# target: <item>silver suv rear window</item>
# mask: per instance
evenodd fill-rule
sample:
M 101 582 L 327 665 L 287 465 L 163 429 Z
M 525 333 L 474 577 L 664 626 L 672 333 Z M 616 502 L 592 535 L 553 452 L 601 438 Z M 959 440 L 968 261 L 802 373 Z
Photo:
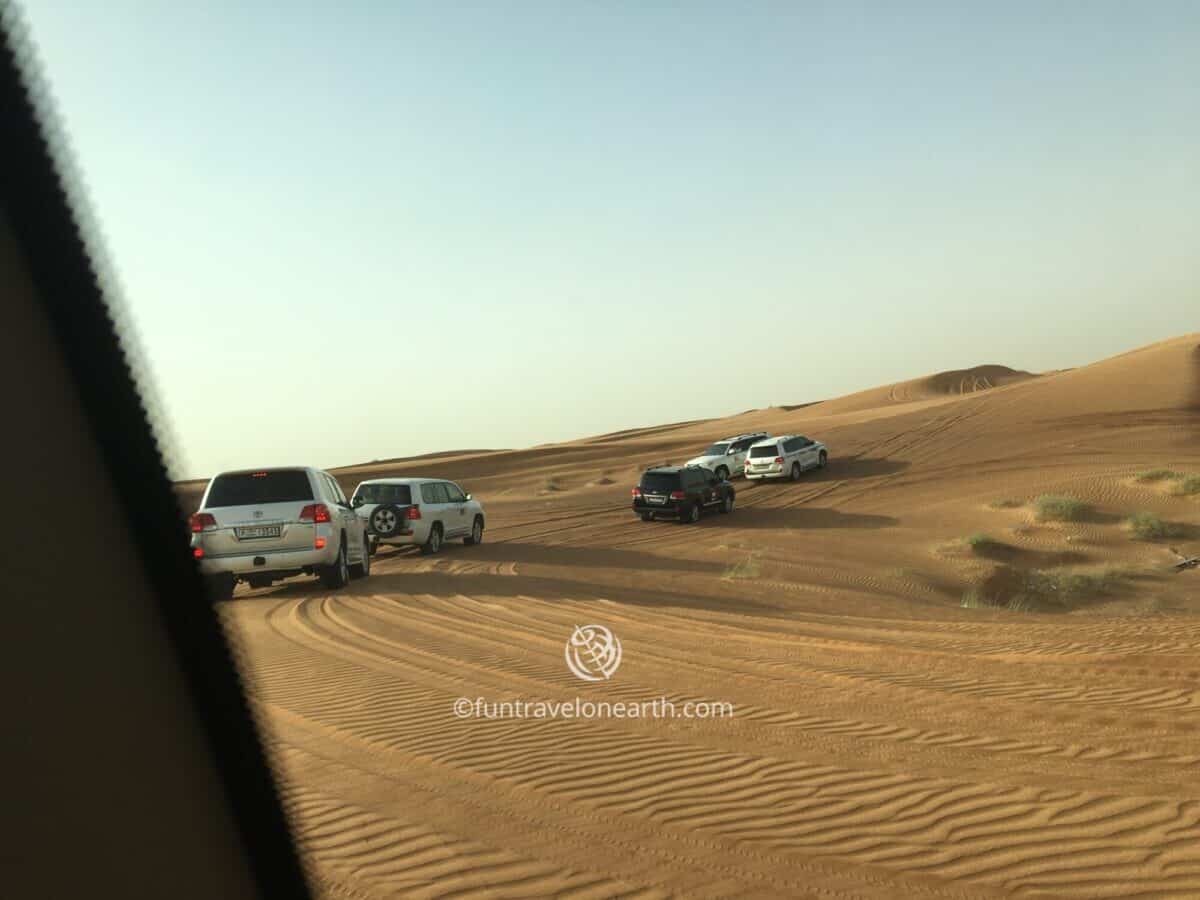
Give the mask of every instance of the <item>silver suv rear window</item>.
M 253 505 L 314 499 L 306 471 L 300 470 L 268 470 L 260 472 L 219 475 L 212 484 L 205 504 L 205 508 Z
M 410 485 L 384 484 L 362 484 L 356 492 L 354 496 L 366 503 L 373 504 L 391 503 L 407 505 L 412 505 Z

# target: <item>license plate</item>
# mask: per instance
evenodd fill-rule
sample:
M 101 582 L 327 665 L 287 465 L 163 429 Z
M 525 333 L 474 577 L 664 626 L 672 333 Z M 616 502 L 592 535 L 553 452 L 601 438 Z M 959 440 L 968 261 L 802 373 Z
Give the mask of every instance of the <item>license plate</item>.
M 251 526 L 235 528 L 235 534 L 240 539 L 253 539 L 281 537 L 281 525 L 264 525 L 262 526 Z
M 656 496 L 647 496 L 646 499 L 649 504 L 654 505 L 664 505 L 666 497 Z

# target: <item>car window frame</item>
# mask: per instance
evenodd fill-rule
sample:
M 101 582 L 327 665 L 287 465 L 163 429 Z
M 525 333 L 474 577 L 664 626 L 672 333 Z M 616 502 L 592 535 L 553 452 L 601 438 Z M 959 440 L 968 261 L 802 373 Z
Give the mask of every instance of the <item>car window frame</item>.
M 442 482 L 437 481 L 422 483 L 421 488 L 422 502 L 432 505 L 444 504 L 447 503 L 446 496 Z M 430 496 L 426 497 L 426 490 L 430 491 Z
M 349 504 L 335 479 L 328 472 L 320 472 L 329 493 L 329 499 L 336 504 L 344 506 Z
M 466 502 L 466 493 L 457 483 L 446 481 L 442 482 L 448 498 L 446 502 L 457 504 Z M 451 495 L 452 490 L 458 493 L 457 498 Z

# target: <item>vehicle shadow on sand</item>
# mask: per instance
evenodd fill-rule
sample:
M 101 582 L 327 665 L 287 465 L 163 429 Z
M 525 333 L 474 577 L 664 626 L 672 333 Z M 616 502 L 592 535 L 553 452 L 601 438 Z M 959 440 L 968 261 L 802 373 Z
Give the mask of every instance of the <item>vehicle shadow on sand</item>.
M 911 466 L 909 461 L 875 457 L 855 457 L 839 458 L 831 455 L 824 469 L 809 470 L 802 475 L 800 483 L 861 479 L 875 477 L 894 475 L 904 471 Z

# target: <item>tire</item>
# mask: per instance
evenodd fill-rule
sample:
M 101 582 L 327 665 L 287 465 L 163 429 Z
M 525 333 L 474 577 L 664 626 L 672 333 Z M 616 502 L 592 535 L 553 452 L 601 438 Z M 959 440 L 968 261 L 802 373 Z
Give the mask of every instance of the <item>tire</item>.
M 792 481 L 798 481 L 801 476 L 802 470 L 798 462 L 794 462 L 791 468 L 790 477 Z
M 653 513 L 641 513 L 640 515 L 641 521 L 646 522 L 653 521 Z
M 720 480 L 725 481 L 729 480 L 730 474 L 729 469 L 723 465 L 717 468 L 714 473 Z
M 681 515 L 679 520 L 681 524 L 694 524 L 698 522 L 700 518 L 700 503 L 694 502 L 690 507 L 686 515 Z
M 432 555 L 436 554 L 440 551 L 442 544 L 442 528 L 441 524 L 436 522 L 432 525 L 428 539 L 420 548 L 420 552 L 424 555 Z
M 404 515 L 400 507 L 395 504 L 381 504 L 370 514 L 369 521 L 371 530 L 380 537 L 391 537 L 401 530 L 404 520 Z
M 205 577 L 205 585 L 209 598 L 214 602 L 227 601 L 232 599 L 237 580 L 231 575 L 217 575 Z
M 824 469 L 827 465 L 827 454 L 824 450 L 819 453 L 819 459 L 818 468 Z
M 324 586 L 333 589 L 339 589 L 344 587 L 348 584 L 350 575 L 346 552 L 345 539 L 343 538 L 340 545 L 337 559 L 334 564 L 324 567 L 320 575 L 321 581 Z
M 363 539 L 363 558 L 361 562 L 349 566 L 349 573 L 352 578 L 364 578 L 370 575 L 370 539 L 364 532 Z
M 732 493 L 725 496 L 719 509 L 721 513 L 728 514 L 732 512 L 734 508 L 735 498 Z
M 473 523 L 471 532 L 468 536 L 464 537 L 464 544 L 469 546 L 481 544 L 483 538 L 484 524 L 481 516 L 476 516 Z

